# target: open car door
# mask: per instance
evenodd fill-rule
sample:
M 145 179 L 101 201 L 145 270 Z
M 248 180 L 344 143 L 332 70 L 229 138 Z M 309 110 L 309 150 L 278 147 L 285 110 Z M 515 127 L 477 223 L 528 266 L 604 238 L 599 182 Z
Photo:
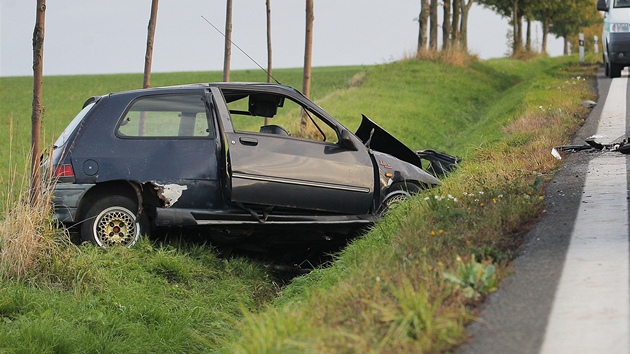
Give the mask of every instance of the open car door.
M 362 144 L 354 148 L 342 147 L 339 130 L 334 124 L 319 117 L 288 96 L 273 94 L 223 89 L 221 93 L 225 99 L 226 107 L 219 108 L 226 140 L 230 188 L 229 197 L 232 202 L 267 207 L 294 213 L 306 213 L 313 211 L 351 215 L 362 215 L 370 213 L 375 187 L 375 171 L 368 151 Z M 275 124 L 265 124 L 265 117 L 271 119 Z M 215 99 L 216 104 L 220 106 L 222 99 Z M 306 125 L 299 121 L 304 118 L 308 119 Z M 213 95 L 218 95 L 218 89 L 213 89 Z M 282 113 L 278 112 L 278 108 L 282 108 Z

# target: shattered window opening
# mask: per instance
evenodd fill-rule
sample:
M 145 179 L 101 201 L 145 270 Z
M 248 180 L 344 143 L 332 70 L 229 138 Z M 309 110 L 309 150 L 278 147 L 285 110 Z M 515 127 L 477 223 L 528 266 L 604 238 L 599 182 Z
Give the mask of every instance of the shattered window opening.
M 263 133 L 287 136 L 294 138 L 304 139 L 325 142 L 336 144 L 339 140 L 336 130 L 313 112 L 304 107 L 289 97 L 281 97 L 277 102 L 283 102 L 274 109 L 276 109 L 270 117 L 255 114 L 251 109 L 251 104 L 250 97 L 254 94 L 244 95 L 237 95 L 230 92 L 226 92 L 228 106 L 235 131 L 253 133 Z

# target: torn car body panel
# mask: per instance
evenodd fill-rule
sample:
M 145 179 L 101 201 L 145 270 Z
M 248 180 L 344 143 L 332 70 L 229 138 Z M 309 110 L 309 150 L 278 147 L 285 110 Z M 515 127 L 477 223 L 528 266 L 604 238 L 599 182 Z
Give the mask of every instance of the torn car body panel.
M 170 184 L 161 184 L 156 182 L 152 182 L 154 188 L 157 192 L 157 197 L 164 202 L 164 207 L 168 208 L 172 206 L 177 203 L 183 192 L 188 189 L 188 185 Z

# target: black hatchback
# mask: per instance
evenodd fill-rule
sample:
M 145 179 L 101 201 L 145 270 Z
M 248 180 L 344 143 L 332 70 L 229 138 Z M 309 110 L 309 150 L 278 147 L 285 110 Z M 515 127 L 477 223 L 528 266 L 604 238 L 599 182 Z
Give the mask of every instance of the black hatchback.
M 210 234 L 235 239 L 253 236 L 257 231 L 276 227 L 343 232 L 372 223 L 391 205 L 422 189 L 441 184 L 436 177 L 455 166 L 459 159 L 430 151 L 414 152 L 366 117 L 355 134 L 351 132 L 321 108 L 294 89 L 283 85 L 250 83 L 213 83 L 134 90 L 90 98 L 54 144 L 52 163 L 55 178 L 54 201 L 56 219 L 70 226 L 76 225 L 83 239 L 104 247 L 115 245 L 132 246 L 141 235 L 156 227 L 207 227 Z M 423 158 L 429 160 L 425 167 L 422 162 Z

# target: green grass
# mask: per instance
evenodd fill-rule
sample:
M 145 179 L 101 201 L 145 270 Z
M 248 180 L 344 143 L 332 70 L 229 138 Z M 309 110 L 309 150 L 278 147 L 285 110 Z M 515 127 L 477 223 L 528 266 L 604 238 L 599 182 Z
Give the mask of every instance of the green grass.
M 181 352 L 200 351 L 215 345 L 234 329 L 234 318 L 240 317 L 243 309 L 254 311 L 275 297 L 276 287 L 263 267 L 244 259 L 220 259 L 211 247 L 198 245 L 156 246 L 143 239 L 134 250 L 121 248 L 104 251 L 91 246 L 82 246 L 72 257 L 72 264 L 58 270 L 58 276 L 45 281 L 39 277 L 38 286 L 24 282 L 4 282 L 0 292 L 0 351 L 39 352 L 73 352 L 92 351 L 117 353 L 124 352 Z
M 441 352 L 453 350 L 466 339 L 465 325 L 474 319 L 474 308 L 508 273 L 512 252 L 520 243 L 529 223 L 539 215 L 544 197 L 542 188 L 559 163 L 549 154 L 550 147 L 567 143 L 570 136 L 581 123 L 586 111 L 580 104 L 584 99 L 595 99 L 591 87 L 595 66 L 579 66 L 570 58 L 553 59 L 541 58 L 526 63 L 509 60 L 475 63 L 465 68 L 453 68 L 433 64 L 406 62 L 368 70 L 365 85 L 353 92 L 359 97 L 362 90 L 371 90 L 371 79 L 375 87 L 397 76 L 408 78 L 407 84 L 387 90 L 379 95 L 401 98 L 402 105 L 392 104 L 382 112 L 393 118 L 379 121 L 392 131 L 397 127 L 407 143 L 424 130 L 439 127 L 441 114 L 424 113 L 423 117 L 434 116 L 429 125 L 416 119 L 402 124 L 400 113 L 412 106 L 410 99 L 427 100 L 434 109 L 455 112 L 466 119 L 445 119 L 449 134 L 436 134 L 431 141 L 438 148 L 452 148 L 467 157 L 459 170 L 445 181 L 444 186 L 413 198 L 338 255 L 332 267 L 315 271 L 292 282 L 265 312 L 248 315 L 225 351 L 243 353 L 312 352 Z M 480 94 L 472 105 L 452 105 L 454 92 L 465 96 Z M 431 87 L 411 87 L 410 82 L 432 81 Z M 474 91 L 459 92 L 453 85 Z M 389 73 L 385 68 L 402 68 Z M 417 109 L 416 118 L 423 113 Z
M 352 129 L 357 128 L 362 112 L 415 149 L 431 148 L 465 156 L 464 165 L 441 186 L 400 205 L 382 222 L 339 254 L 331 266 L 295 279 L 286 287 L 262 266 L 246 258 L 222 259 L 212 247 L 184 241 L 160 243 L 143 239 L 132 249 L 101 250 L 89 245 L 60 247 L 55 257 L 46 257 L 31 271 L 18 278 L 1 277 L 0 296 L 0 352 L 260 352 L 441 352 L 454 350 L 465 338 L 465 325 L 474 318 L 474 308 L 508 274 L 511 252 L 520 242 L 526 224 L 539 215 L 543 186 L 559 163 L 550 156 L 549 147 L 566 143 L 586 113 L 580 102 L 595 98 L 590 88 L 595 66 L 578 66 L 576 57 L 562 58 L 540 58 L 526 62 L 505 59 L 470 63 L 462 67 L 414 60 L 370 67 L 321 68 L 314 70 L 313 95 L 317 103 Z M 76 113 L 86 97 L 140 86 L 141 75 L 46 77 L 44 94 L 46 138 L 52 140 Z M 2 150 L 8 153 L 8 141 L 12 137 L 12 166 L 3 154 L 1 185 L 14 180 L 8 171 L 21 170 L 28 150 L 31 84 L 29 78 L 0 78 L 0 120 L 5 128 Z M 220 80 L 220 73 L 154 74 L 153 86 Z M 300 87 L 301 70 L 276 70 L 273 75 L 291 86 Z M 232 75 L 234 81 L 258 81 L 266 79 L 260 72 L 239 72 Z M 6 243 L 16 235 L 0 236 L 0 250 L 6 249 Z

